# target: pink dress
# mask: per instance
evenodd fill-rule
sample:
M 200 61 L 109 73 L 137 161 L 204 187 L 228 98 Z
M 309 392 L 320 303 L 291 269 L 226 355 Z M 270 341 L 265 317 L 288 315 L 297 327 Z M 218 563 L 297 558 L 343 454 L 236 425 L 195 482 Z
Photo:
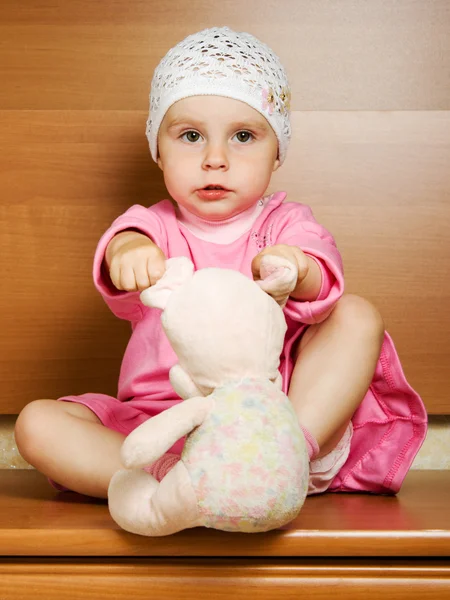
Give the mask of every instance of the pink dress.
M 99 241 L 94 260 L 94 283 L 115 316 L 130 321 L 132 332 L 121 366 L 117 399 L 98 393 L 89 393 L 79 396 L 66 396 L 60 399 L 84 404 L 94 412 L 104 425 L 126 435 L 143 422 L 180 401 L 170 385 L 168 374 L 177 359 L 162 329 L 159 310 L 146 307 L 139 301 L 139 293 L 118 292 L 111 284 L 103 262 L 106 247 L 114 235 L 126 229 L 137 229 L 150 237 L 162 250 L 167 258 L 186 255 L 197 269 L 213 266 L 234 269 L 251 278 L 251 261 L 264 247 L 280 244 L 296 245 L 317 261 L 322 271 L 322 286 L 318 298 L 312 302 L 288 301 L 284 311 L 288 327 L 280 365 L 284 390 L 286 394 L 293 367 L 293 348 L 308 325 L 323 321 L 342 294 L 344 283 L 341 257 L 329 232 L 316 222 L 309 207 L 295 202 L 284 202 L 286 194 L 280 192 L 267 197 L 251 227 L 231 243 L 215 243 L 201 239 L 179 221 L 172 203 L 166 199 L 149 208 L 136 205 L 117 218 Z M 386 332 L 376 371 L 367 394 L 352 419 L 353 431 L 349 456 L 331 484 L 329 491 L 364 491 L 376 493 L 397 493 L 426 435 L 427 415 L 420 397 L 407 383 L 392 340 Z M 169 451 L 180 455 L 185 440 L 179 440 Z

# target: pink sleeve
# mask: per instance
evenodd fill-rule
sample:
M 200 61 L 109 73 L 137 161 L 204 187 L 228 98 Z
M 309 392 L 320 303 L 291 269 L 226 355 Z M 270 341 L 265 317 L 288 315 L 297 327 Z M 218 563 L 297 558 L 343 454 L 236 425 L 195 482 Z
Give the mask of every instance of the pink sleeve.
M 139 292 L 123 292 L 116 289 L 111 281 L 104 262 L 107 245 L 116 234 L 127 229 L 136 229 L 147 235 L 166 253 L 167 243 L 164 228 L 161 221 L 154 212 L 140 205 L 134 205 L 114 221 L 109 229 L 104 233 L 99 242 L 94 257 L 93 272 L 94 284 L 113 313 L 120 318 L 135 322 L 142 318 L 142 305 L 139 299 Z
M 328 316 L 338 299 L 342 296 L 344 289 L 343 267 L 341 256 L 331 235 L 325 228 L 315 221 L 309 208 L 303 205 L 297 205 L 298 209 L 292 208 L 288 214 L 289 218 L 273 243 L 297 246 L 304 252 L 316 261 L 322 272 L 322 282 L 320 291 L 315 301 L 298 301 L 289 299 L 284 310 L 285 314 L 294 320 L 307 324 L 314 324 L 322 321 Z

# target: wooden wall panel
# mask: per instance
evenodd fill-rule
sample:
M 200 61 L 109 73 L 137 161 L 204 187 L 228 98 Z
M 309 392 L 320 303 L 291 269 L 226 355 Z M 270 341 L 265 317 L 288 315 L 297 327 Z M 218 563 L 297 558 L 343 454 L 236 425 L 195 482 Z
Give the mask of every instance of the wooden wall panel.
M 77 111 L 57 114 L 59 126 L 52 125 L 53 111 L 31 111 L 23 118 L 22 111 L 11 111 L 0 119 L 7 151 L 3 160 L 1 223 L 3 234 L 1 240 L 2 260 L 14 293 L 0 295 L 1 311 L 4 319 L 0 371 L 4 389 L 2 412 L 14 411 L 33 396 L 50 396 L 96 388 L 113 394 L 121 354 L 128 334 L 128 327 L 111 317 L 91 284 L 91 261 L 97 240 L 109 223 L 133 201 L 146 205 L 165 196 L 161 174 L 150 159 L 142 131 L 146 113 L 115 112 L 99 113 Z M 402 357 L 406 373 L 434 413 L 448 410 L 447 382 L 450 353 L 450 284 L 447 273 L 450 262 L 449 224 L 450 174 L 445 168 L 450 159 L 450 113 L 298 113 L 293 114 L 294 139 L 286 163 L 273 179 L 271 189 L 285 189 L 291 199 L 310 204 L 319 220 L 334 233 L 345 260 L 347 290 L 370 298 L 381 310 Z M 92 142 L 85 141 L 85 129 L 91 129 Z
M 52 109 L 147 110 L 149 83 L 154 68 L 167 49 L 192 32 L 216 25 L 227 25 L 238 30 L 248 30 L 269 44 L 281 56 L 292 81 L 294 110 L 441 110 L 450 108 L 450 4 L 445 0 L 365 0 L 227 0 L 219 3 L 206 0 L 104 0 L 98 3 L 87 0 L 24 0 L 2 0 L 0 22 L 2 81 L 0 88 L 0 108 L 19 109 Z
M 450 112 L 450 37 L 450 6 L 444 1 L 404 0 L 400 2 L 309 1 L 208 3 L 200 0 L 165 3 L 139 0 L 51 2 L 4 0 L 0 17 L 0 244 L 1 266 L 0 413 L 16 413 L 31 399 L 94 390 L 114 394 L 121 357 L 128 335 L 128 325 L 111 316 L 91 283 L 91 259 L 98 238 L 114 217 L 133 203 L 151 204 L 165 196 L 163 177 L 150 158 L 144 134 L 151 71 L 168 47 L 192 31 L 218 23 L 253 32 L 272 45 L 288 68 L 294 90 L 294 137 L 286 164 L 275 176 L 271 188 L 288 190 L 290 198 L 312 205 L 316 217 L 333 232 L 344 257 L 348 291 L 365 295 L 379 306 L 397 345 L 409 380 L 421 393 L 431 413 L 450 413 L 449 377 L 450 337 L 449 324 Z
M 5 114 L 0 112 L 0 123 L 5 125 L 5 130 L 18 132 L 14 141 L 5 133 L 7 149 L 3 158 L 0 179 L 2 198 L 0 214 L 0 249 L 3 272 L 0 311 L 2 318 L 2 336 L 0 342 L 0 376 L 5 384 L 0 395 L 0 412 L 16 412 L 31 399 L 97 390 L 115 395 L 121 358 L 129 335 L 129 325 L 113 317 L 93 287 L 91 274 L 93 254 L 99 237 L 117 215 L 135 201 L 145 203 L 149 198 L 164 197 L 165 193 L 160 171 L 149 158 L 146 142 L 129 143 L 125 138 L 129 130 L 130 112 L 119 116 L 107 112 L 109 122 L 102 126 L 102 115 L 83 112 L 59 114 L 61 121 L 59 131 L 65 134 L 52 136 L 53 111 L 23 115 L 21 110 Z M 92 141 L 84 142 L 86 129 L 92 126 Z M 133 138 L 139 140 L 139 128 L 133 126 Z
M 430 412 L 450 412 L 450 279 L 450 112 L 427 112 L 323 112 L 293 113 L 294 136 L 285 165 L 275 174 L 271 187 L 288 191 L 289 197 L 312 206 L 316 218 L 333 233 L 344 260 L 347 291 L 369 298 L 381 310 L 389 333 L 393 336 L 409 381 L 422 395 Z

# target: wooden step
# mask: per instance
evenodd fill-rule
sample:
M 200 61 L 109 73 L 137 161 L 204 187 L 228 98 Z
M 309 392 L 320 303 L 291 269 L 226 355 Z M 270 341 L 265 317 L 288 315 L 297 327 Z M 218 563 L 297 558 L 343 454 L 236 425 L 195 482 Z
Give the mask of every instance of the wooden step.
M 382 598 L 396 600 L 450 600 L 450 471 L 411 471 L 398 497 L 340 494 L 332 494 L 308 498 L 299 517 L 285 529 L 264 534 L 232 534 L 199 528 L 162 538 L 147 538 L 127 533 L 119 529 L 109 516 L 106 503 L 70 493 L 59 493 L 49 486 L 45 478 L 36 471 L 0 471 L 0 600 L 99 600 L 103 599 L 126 600 L 254 600 L 310 600 L 360 600 L 378 600 Z
M 298 518 L 285 529 L 262 534 L 237 534 L 198 528 L 161 538 L 148 538 L 124 532 L 112 521 L 105 502 L 70 493 L 60 493 L 51 488 L 43 476 L 33 470 L 5 470 L 0 472 L 0 556 L 56 556 L 75 557 L 86 556 L 119 557 L 371 557 L 450 557 L 450 471 L 410 471 L 401 491 L 396 497 L 375 496 L 363 494 L 329 494 L 308 498 Z

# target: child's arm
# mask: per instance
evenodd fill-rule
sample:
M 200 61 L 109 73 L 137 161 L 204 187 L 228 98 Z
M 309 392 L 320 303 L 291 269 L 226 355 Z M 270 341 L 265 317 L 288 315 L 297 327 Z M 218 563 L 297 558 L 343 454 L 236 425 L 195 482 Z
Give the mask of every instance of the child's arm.
M 144 252 L 153 252 L 157 260 L 167 252 L 167 235 L 161 220 L 155 212 L 142 206 L 135 205 L 116 219 L 100 240 L 95 253 L 93 269 L 94 284 L 113 313 L 120 318 L 135 322 L 141 319 L 143 312 L 143 307 L 139 297 L 140 284 L 146 283 L 145 279 L 148 274 L 148 269 L 143 268 L 143 260 L 136 260 L 141 265 L 137 285 L 135 269 L 130 264 L 130 254 L 139 253 L 138 248 L 141 244 L 147 248 Z M 123 259 L 122 254 L 129 254 L 124 263 L 126 268 L 122 271 Z M 112 261 L 117 252 L 119 260 Z M 113 267 L 113 274 L 109 271 Z
M 291 287 L 290 295 L 284 310 L 286 315 L 292 319 L 307 324 L 313 324 L 323 321 L 328 316 L 343 293 L 344 285 L 342 259 L 331 234 L 315 220 L 309 207 L 298 203 L 285 203 L 281 209 L 279 219 L 273 223 L 270 237 L 272 245 L 264 249 L 254 260 L 258 265 L 265 254 L 285 255 L 287 252 L 291 257 L 291 261 L 295 260 L 299 267 L 300 276 L 295 285 Z

